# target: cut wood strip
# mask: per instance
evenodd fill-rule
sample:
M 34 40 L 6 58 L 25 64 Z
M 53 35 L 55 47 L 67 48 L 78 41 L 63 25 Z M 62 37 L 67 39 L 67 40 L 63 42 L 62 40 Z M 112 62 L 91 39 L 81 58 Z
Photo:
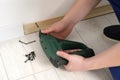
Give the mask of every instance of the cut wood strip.
M 39 29 L 40 27 L 40 29 L 44 29 L 49 27 L 54 23 L 62 19 L 64 16 L 59 16 L 61 17 L 58 17 L 46 20 L 42 21 L 39 21 L 27 24 L 24 24 L 24 33 L 25 35 L 28 34 L 35 32 L 37 32 Z M 114 12 L 113 11 L 112 7 L 109 5 L 104 6 L 98 7 L 91 11 L 88 15 L 88 16 L 85 17 L 85 19 L 87 19 L 99 16 L 104 15 L 110 13 Z M 37 23 L 38 23 L 39 27 L 39 28 L 36 28 L 38 27 L 34 24 Z

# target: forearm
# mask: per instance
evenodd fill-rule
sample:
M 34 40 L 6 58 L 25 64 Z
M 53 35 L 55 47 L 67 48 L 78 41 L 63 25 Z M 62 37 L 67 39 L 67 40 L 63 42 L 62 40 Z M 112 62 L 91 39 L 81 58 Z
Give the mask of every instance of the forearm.
M 103 68 L 109 67 L 120 66 L 120 43 L 119 43 L 115 45 L 109 49 L 101 53 L 100 53 L 97 55 L 88 59 L 87 58 L 88 65 L 88 69 L 91 70 Z
M 69 22 L 73 22 L 76 23 L 81 20 L 94 8 L 101 0 L 77 0 L 70 10 L 68 12 L 63 19 Z

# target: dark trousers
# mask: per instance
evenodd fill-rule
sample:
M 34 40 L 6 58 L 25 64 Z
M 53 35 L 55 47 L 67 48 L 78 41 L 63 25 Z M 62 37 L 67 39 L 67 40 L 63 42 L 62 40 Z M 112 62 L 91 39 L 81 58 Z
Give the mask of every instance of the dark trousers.
M 120 0 L 107 0 L 109 1 L 111 5 L 114 10 L 115 13 L 117 17 L 119 22 L 120 22 Z M 110 71 L 114 80 L 120 80 L 120 66 L 116 67 L 113 67 L 109 68 Z M 119 53 L 120 53 L 120 52 L 119 51 Z M 119 62 L 120 62 L 120 61 L 119 60 Z
M 113 8 L 116 15 L 120 23 L 120 0 L 108 0 Z

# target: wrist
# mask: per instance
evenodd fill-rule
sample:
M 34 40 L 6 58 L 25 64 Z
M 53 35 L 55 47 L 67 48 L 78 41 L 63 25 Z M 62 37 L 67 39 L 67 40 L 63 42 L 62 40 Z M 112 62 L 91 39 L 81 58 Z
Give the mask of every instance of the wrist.
M 86 70 L 93 70 L 97 69 L 97 66 L 95 65 L 97 65 L 94 59 L 94 57 L 90 57 L 92 58 L 86 58 L 85 60 L 86 66 Z
M 78 22 L 74 20 L 66 17 L 65 16 L 62 20 L 63 22 L 69 25 L 76 25 L 77 23 Z

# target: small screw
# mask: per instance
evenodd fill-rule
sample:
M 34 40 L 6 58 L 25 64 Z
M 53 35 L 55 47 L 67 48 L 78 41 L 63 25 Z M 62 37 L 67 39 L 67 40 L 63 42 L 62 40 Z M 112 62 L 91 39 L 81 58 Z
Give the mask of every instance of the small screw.
M 31 61 L 33 61 L 35 59 L 36 55 L 34 51 L 30 52 L 31 53 L 24 55 L 28 58 L 25 62 L 25 63 L 30 60 Z

